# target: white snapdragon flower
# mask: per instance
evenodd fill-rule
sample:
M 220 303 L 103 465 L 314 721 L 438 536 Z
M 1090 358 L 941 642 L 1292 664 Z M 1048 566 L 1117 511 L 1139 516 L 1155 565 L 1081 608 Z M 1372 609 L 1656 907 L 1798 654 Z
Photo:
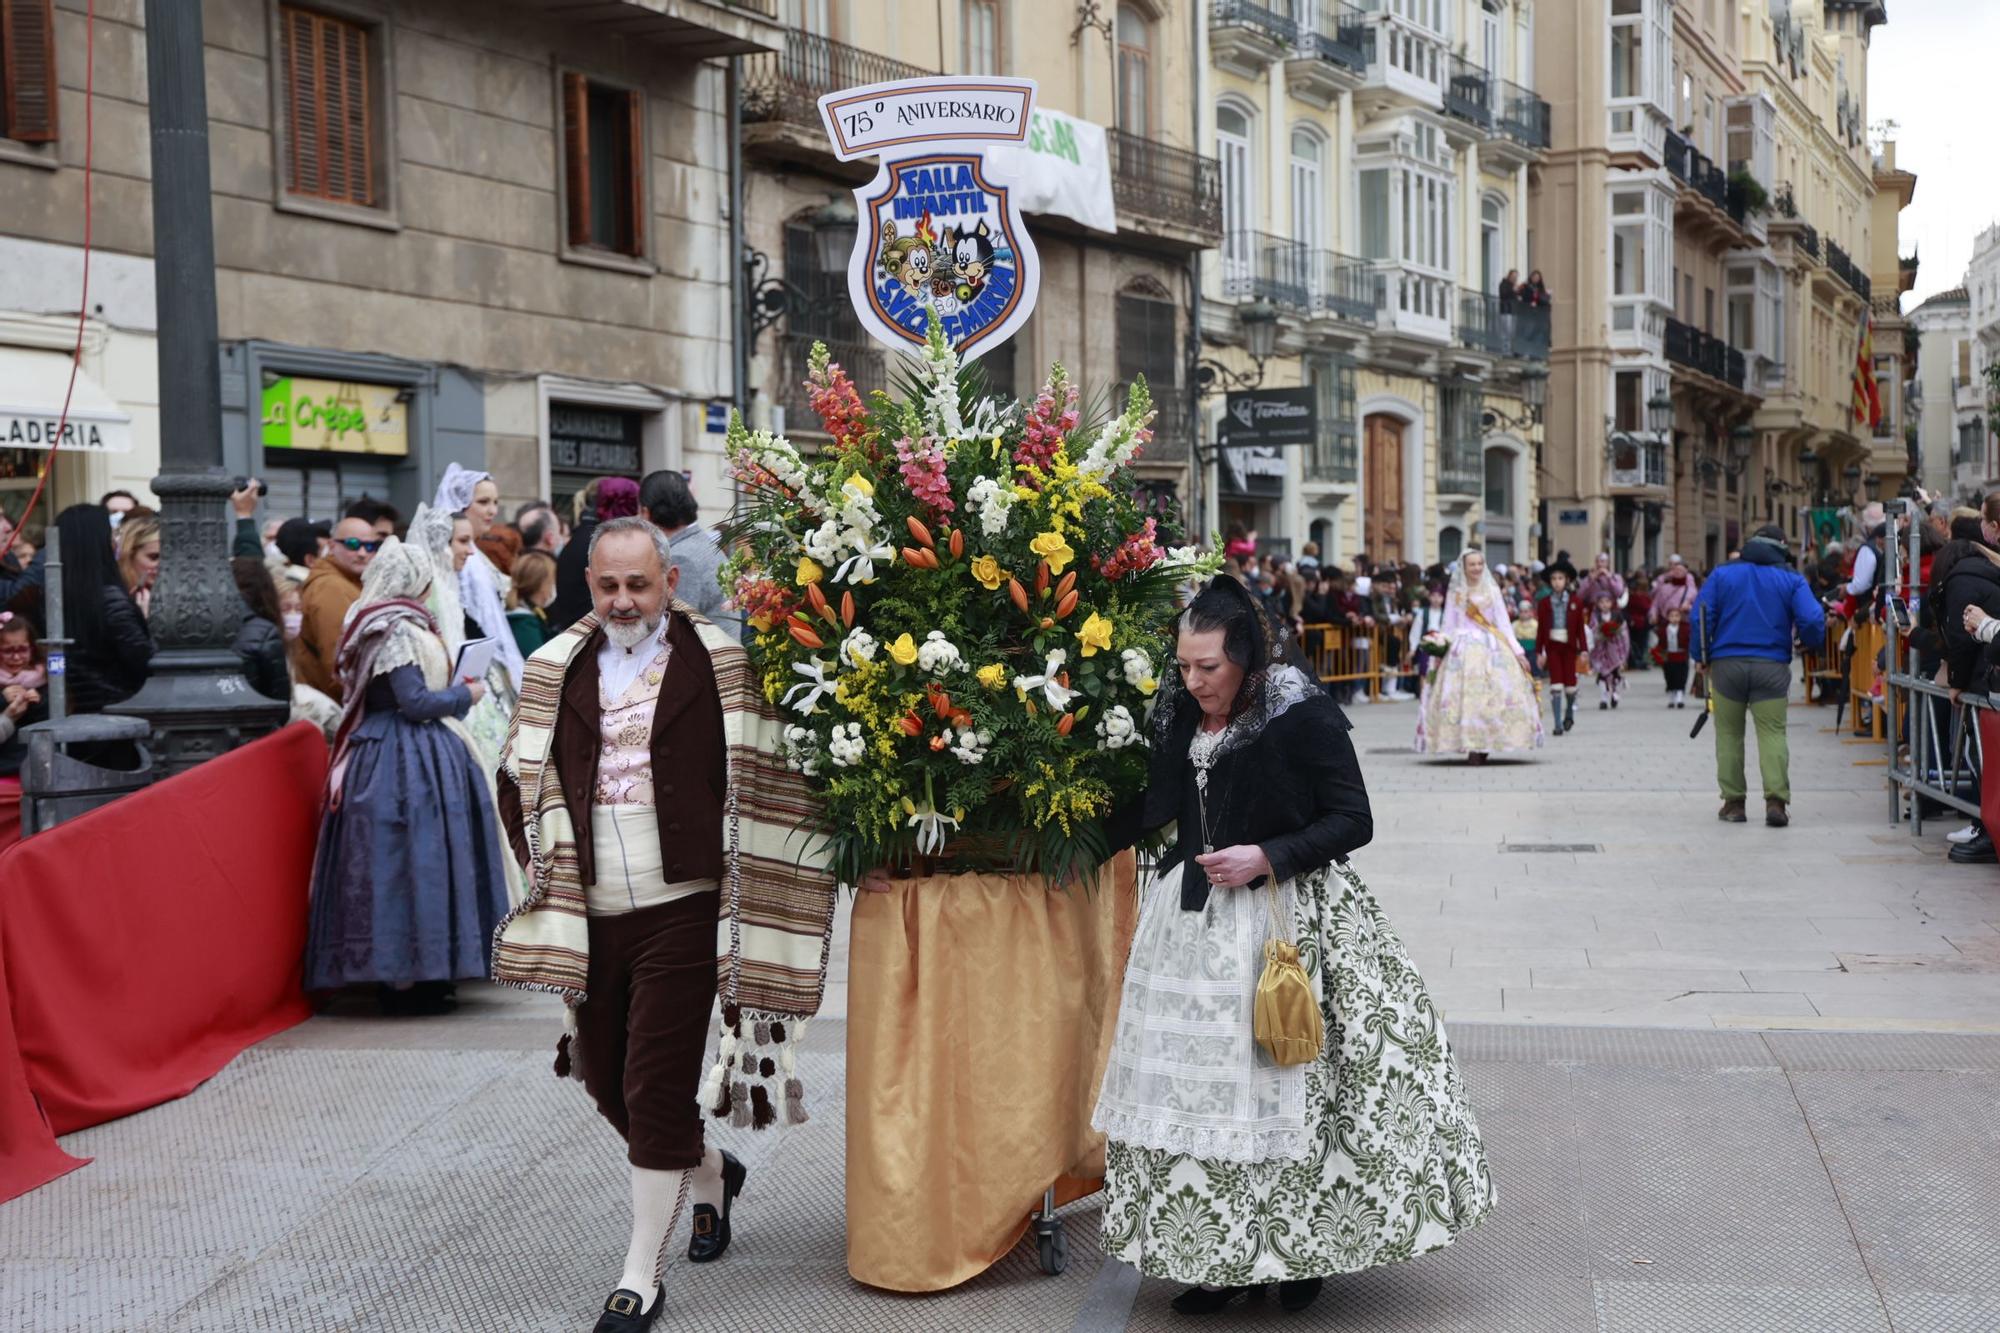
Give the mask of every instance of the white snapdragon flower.
M 942 631 L 931 631 L 922 645 L 918 649 L 917 665 L 922 672 L 935 675 L 948 671 L 964 669 L 964 660 L 959 650 L 950 642 Z
M 840 646 L 839 658 L 857 667 L 874 660 L 879 650 L 879 641 L 863 628 L 857 626 L 850 631 Z
M 982 533 L 989 538 L 1004 535 L 1011 515 L 1011 507 L 1017 498 L 1012 490 L 996 480 L 982 476 L 975 479 L 968 492 L 968 505 L 979 515 Z
M 1143 744 L 1143 739 L 1131 714 L 1125 706 L 1119 704 L 1108 711 L 1098 722 L 1096 730 L 1100 740 L 1098 749 L 1103 750 L 1115 750 L 1136 744 Z
M 956 730 L 946 729 L 942 734 L 950 745 L 951 753 L 963 763 L 970 766 L 980 764 L 987 756 L 993 741 L 991 731 Z
M 835 725 L 828 741 L 828 752 L 834 766 L 842 768 L 855 766 L 864 759 L 868 748 L 859 722 Z

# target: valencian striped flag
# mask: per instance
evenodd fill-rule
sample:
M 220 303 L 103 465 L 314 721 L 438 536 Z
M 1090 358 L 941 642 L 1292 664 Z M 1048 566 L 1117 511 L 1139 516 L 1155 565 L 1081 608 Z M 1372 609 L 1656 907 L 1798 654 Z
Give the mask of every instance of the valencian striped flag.
M 1872 428 L 1880 424 L 1883 416 L 1883 407 L 1873 370 L 1872 333 L 1872 314 L 1864 313 L 1861 322 L 1857 352 L 1852 378 L 1852 402 L 1853 418 L 1857 424 L 1865 423 Z

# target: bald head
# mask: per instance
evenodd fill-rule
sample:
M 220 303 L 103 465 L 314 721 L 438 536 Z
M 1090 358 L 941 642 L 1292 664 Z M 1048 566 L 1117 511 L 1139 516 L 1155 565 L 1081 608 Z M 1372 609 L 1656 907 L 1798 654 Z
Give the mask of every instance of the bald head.
M 360 518 L 345 518 L 332 529 L 331 545 L 328 556 L 337 566 L 358 580 L 381 542 L 370 523 Z

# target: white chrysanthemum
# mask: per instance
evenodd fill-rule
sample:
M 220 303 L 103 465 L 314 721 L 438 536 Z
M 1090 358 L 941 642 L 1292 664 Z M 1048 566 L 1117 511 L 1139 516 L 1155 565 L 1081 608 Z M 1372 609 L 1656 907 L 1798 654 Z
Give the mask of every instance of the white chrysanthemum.
M 1099 750 L 1114 750 L 1144 742 L 1133 717 L 1125 706 L 1119 704 L 1108 711 L 1098 722 L 1096 730 L 1100 739 Z
M 1143 682 L 1155 679 L 1154 667 L 1148 655 L 1141 649 L 1127 649 L 1121 654 L 1123 676 L 1128 684 L 1143 688 Z
M 827 747 L 830 758 L 835 766 L 844 768 L 856 765 L 864 759 L 868 748 L 859 723 L 848 723 L 835 726 L 829 738 Z
M 803 726 L 789 725 L 784 730 L 784 749 L 787 760 L 807 777 L 818 776 L 819 756 L 811 731 Z
M 951 753 L 966 765 L 977 765 L 987 757 L 993 740 L 991 731 L 956 730 L 946 729 L 942 734 L 950 745 Z
M 843 548 L 843 537 L 838 521 L 828 520 L 806 535 L 804 542 L 806 553 L 822 566 L 831 567 L 840 561 Z
M 917 665 L 921 671 L 934 675 L 953 670 L 963 670 L 965 663 L 960 652 L 941 631 L 931 631 L 922 645 L 918 649 Z
M 879 641 L 863 628 L 857 627 L 850 631 L 840 646 L 839 655 L 842 660 L 850 665 L 859 666 L 874 660 L 879 650 Z

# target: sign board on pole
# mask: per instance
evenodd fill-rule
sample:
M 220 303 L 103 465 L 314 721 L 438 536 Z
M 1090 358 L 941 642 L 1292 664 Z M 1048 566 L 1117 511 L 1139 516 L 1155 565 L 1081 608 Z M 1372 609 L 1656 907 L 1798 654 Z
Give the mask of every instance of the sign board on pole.
M 1225 398 L 1225 411 L 1219 427 L 1222 467 L 1221 480 L 1224 492 L 1237 497 L 1265 499 L 1282 496 L 1290 467 L 1284 449 L 1312 444 L 1316 433 L 1316 397 L 1311 387 L 1231 391 Z
M 841 90 L 820 98 L 821 115 L 836 154 L 842 161 L 879 154 L 875 179 L 854 192 L 860 221 L 847 275 L 850 298 L 862 326 L 876 339 L 901 351 L 923 344 L 934 318 L 961 358 L 970 359 L 1003 342 L 1025 323 L 1039 294 L 1039 262 L 1006 166 L 987 157 L 993 145 L 1028 143 L 1036 86 L 1033 80 L 966 76 L 910 79 Z

